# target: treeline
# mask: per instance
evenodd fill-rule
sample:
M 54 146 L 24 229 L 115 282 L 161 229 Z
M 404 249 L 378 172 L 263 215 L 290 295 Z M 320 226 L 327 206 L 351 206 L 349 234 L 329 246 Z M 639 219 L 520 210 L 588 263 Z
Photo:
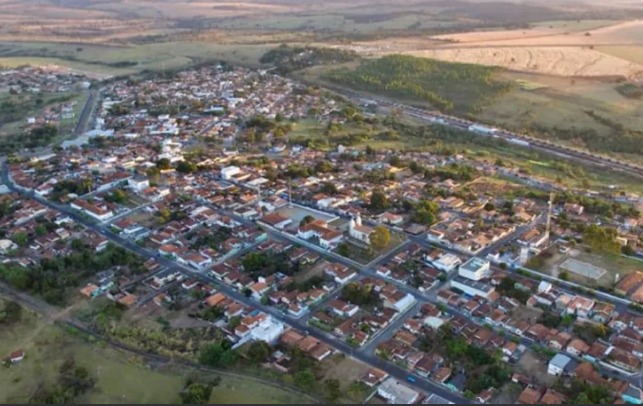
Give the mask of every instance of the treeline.
M 499 68 L 476 65 L 444 62 L 431 59 L 400 55 L 391 55 L 377 59 L 363 61 L 359 67 L 353 70 L 344 68 L 331 71 L 325 75 L 326 79 L 341 85 L 356 89 L 382 93 L 391 96 L 428 102 L 441 111 L 454 111 L 462 113 L 474 112 L 497 96 L 511 89 L 512 84 L 494 79 Z
M 19 266 L 8 264 L 0 264 L 0 279 L 10 284 L 18 289 L 42 296 L 47 302 L 57 305 L 65 304 L 67 289 L 78 287 L 86 279 L 98 272 L 103 271 L 115 266 L 127 266 L 135 272 L 143 272 L 142 259 L 134 254 L 120 247 L 110 246 L 104 251 L 98 254 L 80 240 L 73 240 L 72 245 L 74 253 L 64 257 L 42 259 L 39 265 L 26 269 Z
M 293 47 L 283 44 L 282 45 L 267 52 L 260 58 L 260 63 L 274 65 L 279 73 L 284 74 L 297 70 L 316 65 L 344 63 L 356 60 L 360 57 L 353 51 L 329 48 L 309 47 Z

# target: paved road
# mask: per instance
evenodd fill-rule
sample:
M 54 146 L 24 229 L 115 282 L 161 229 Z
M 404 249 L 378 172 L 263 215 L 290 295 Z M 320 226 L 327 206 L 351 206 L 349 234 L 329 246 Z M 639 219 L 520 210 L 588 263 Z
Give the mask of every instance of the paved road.
M 245 296 L 235 289 L 221 283 L 205 271 L 198 271 L 165 258 L 157 257 L 158 262 L 167 269 L 177 269 L 200 281 L 216 286 L 222 293 L 239 302 L 260 310 L 276 319 L 301 331 L 305 331 L 320 341 L 362 362 L 385 371 L 391 376 L 404 381 L 409 376 L 409 372 L 374 355 L 358 351 L 338 338 L 309 327 L 305 322 L 288 315 L 273 307 L 265 306 Z M 77 222 L 117 244 L 145 258 L 156 257 L 156 253 L 148 249 L 123 238 L 103 225 L 90 221 L 80 215 L 68 206 L 57 204 L 15 186 L 8 176 L 8 167 L 4 163 L 2 173 L 2 180 L 11 190 L 28 196 L 46 206 L 65 214 Z M 471 404 L 468 400 L 446 388 L 422 377 L 416 376 L 415 382 L 409 385 L 423 391 L 433 393 L 457 404 Z

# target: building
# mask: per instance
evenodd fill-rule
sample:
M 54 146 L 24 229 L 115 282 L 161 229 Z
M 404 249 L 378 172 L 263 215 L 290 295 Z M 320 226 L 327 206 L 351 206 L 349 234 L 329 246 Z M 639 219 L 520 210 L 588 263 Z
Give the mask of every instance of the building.
M 115 215 L 114 214 L 113 211 L 108 208 L 104 205 L 100 206 L 90 203 L 86 201 L 77 199 L 71 203 L 71 208 L 78 210 L 87 215 L 97 220 L 102 222 L 106 221 Z
M 419 400 L 420 394 L 416 391 L 405 385 L 393 378 L 389 378 L 379 386 L 377 391 L 378 395 L 386 400 L 388 404 L 411 404 L 415 403 Z
M 495 292 L 495 288 L 490 284 L 478 281 L 465 278 L 461 276 L 457 276 L 450 282 L 452 287 L 461 290 L 465 294 L 472 297 L 479 296 L 487 299 Z
M 283 229 L 287 226 L 292 223 L 291 219 L 283 216 L 276 213 L 272 213 L 262 217 L 260 221 L 268 225 L 278 229 Z
M 486 260 L 477 257 L 473 257 L 459 267 L 458 273 L 461 277 L 469 279 L 475 281 L 479 281 L 489 276 L 490 268 L 490 262 Z
M 264 341 L 270 344 L 274 344 L 284 332 L 284 324 L 276 320 L 272 319 L 268 314 L 264 319 L 251 329 L 250 334 L 250 338 L 255 341 Z
M 341 232 L 329 229 L 326 222 L 322 220 L 316 220 L 300 227 L 299 226 L 297 236 L 305 240 L 313 238 L 317 238 L 321 247 L 325 249 L 332 249 L 338 246 L 343 239 L 343 235 Z
M 150 184 L 148 179 L 146 178 L 140 177 L 136 177 L 134 178 L 129 178 L 128 181 L 128 187 L 132 190 L 138 193 L 139 193 L 145 190 L 150 187 Z
M 550 361 L 548 365 L 548 375 L 561 376 L 567 372 L 572 362 L 571 358 L 565 355 L 561 354 L 556 354 Z
M 367 244 L 370 244 L 370 235 L 374 229 L 372 227 L 366 226 L 362 224 L 361 216 L 359 214 L 355 219 L 351 219 L 349 226 L 349 236 L 360 241 Z
M 450 273 L 463 263 L 458 256 L 448 253 L 441 256 L 436 260 L 432 261 L 432 265 L 436 268 L 444 272 Z
M 230 180 L 236 175 L 240 174 L 241 172 L 240 168 L 236 166 L 229 166 L 221 169 L 221 178 L 224 180 Z

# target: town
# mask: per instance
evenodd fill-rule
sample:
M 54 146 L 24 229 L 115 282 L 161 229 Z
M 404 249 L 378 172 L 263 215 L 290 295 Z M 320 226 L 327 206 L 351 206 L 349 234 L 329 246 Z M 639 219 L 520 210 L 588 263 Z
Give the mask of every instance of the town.
M 269 348 L 258 360 L 263 368 L 294 377 L 295 384 L 306 390 L 311 366 L 302 369 L 302 356 L 314 366 L 340 353 L 361 365 L 360 373 L 348 381 L 362 389 L 359 402 L 402 404 L 423 403 L 506 403 L 529 404 L 594 403 L 643 403 L 643 216 L 643 197 L 627 192 L 607 193 L 568 190 L 549 178 L 525 173 L 498 160 L 448 153 L 362 148 L 349 136 L 336 144 L 319 147 L 301 135 L 300 127 L 314 122 L 330 133 L 352 126 L 383 126 L 387 119 L 366 98 L 360 102 L 268 72 L 221 65 L 193 68 L 171 75 L 91 83 L 85 77 L 61 80 L 60 86 L 99 87 L 101 101 L 93 130 L 36 153 L 10 155 L 3 161 L 0 203 L 0 280 L 55 305 L 106 300 L 124 312 L 161 318 L 172 312 L 215 328 L 220 336 L 219 351 L 202 362 L 213 367 L 231 367 L 224 356 L 226 350 L 253 358 L 261 342 Z M 0 79 L 10 84 L 21 80 L 23 92 L 46 83 L 57 91 L 48 71 L 3 71 Z M 91 325 L 105 336 L 116 337 L 117 329 L 111 322 Z M 29 118 L 28 126 L 48 125 L 44 118 Z M 186 357 L 197 357 L 198 350 L 185 351 Z M 70 105 L 58 113 L 72 114 Z

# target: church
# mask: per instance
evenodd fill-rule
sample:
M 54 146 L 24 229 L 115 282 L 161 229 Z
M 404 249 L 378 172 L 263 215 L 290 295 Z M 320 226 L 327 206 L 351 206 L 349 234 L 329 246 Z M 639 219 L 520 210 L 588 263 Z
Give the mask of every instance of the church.
M 373 228 L 362 224 L 361 216 L 358 214 L 356 218 L 351 220 L 349 224 L 349 233 L 350 237 L 358 240 L 366 244 L 370 244 L 370 235 L 373 231 Z

